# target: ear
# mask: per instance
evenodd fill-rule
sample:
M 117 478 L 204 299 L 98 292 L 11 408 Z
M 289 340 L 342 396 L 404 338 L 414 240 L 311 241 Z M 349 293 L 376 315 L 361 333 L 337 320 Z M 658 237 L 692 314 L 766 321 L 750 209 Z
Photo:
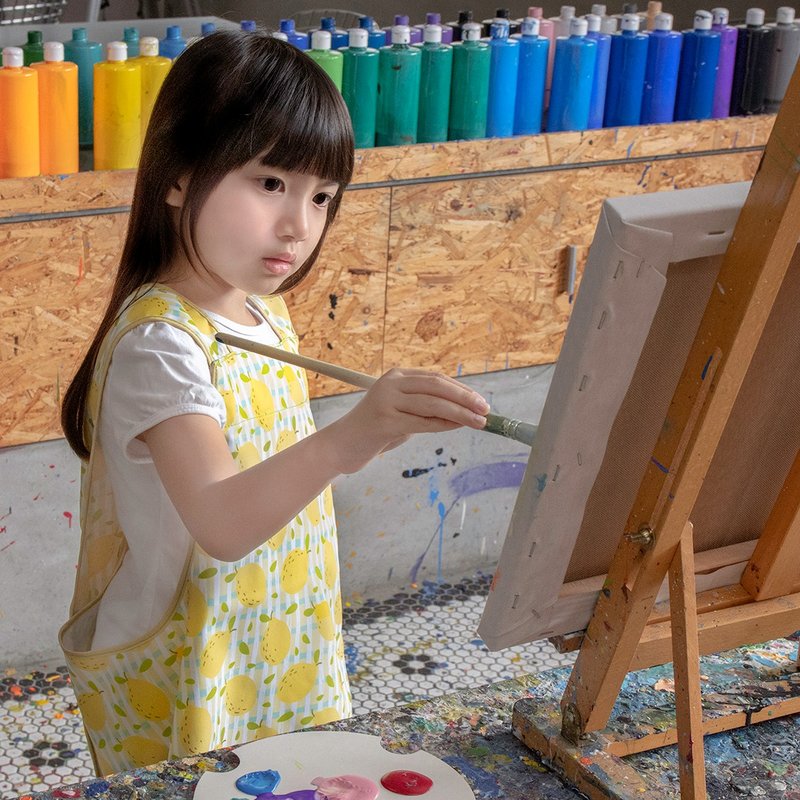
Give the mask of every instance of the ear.
M 181 176 L 170 188 L 166 196 L 166 203 L 171 206 L 177 208 L 181 208 L 184 202 L 186 189 L 188 185 L 188 176 Z

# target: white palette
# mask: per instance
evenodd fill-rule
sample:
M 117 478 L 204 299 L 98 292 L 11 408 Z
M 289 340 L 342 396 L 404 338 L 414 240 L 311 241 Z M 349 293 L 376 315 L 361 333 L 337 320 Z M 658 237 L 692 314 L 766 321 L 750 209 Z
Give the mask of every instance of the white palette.
M 228 800 L 245 797 L 255 800 L 236 787 L 236 780 L 246 773 L 272 769 L 280 773 L 281 779 L 273 791 L 279 795 L 303 789 L 313 789 L 312 780 L 317 777 L 331 777 L 348 774 L 362 775 L 374 781 L 379 787 L 379 800 L 398 800 L 404 796 L 385 789 L 380 783 L 381 776 L 396 770 L 411 770 L 428 776 L 433 782 L 431 789 L 419 797 L 425 800 L 474 800 L 474 794 L 463 776 L 439 758 L 423 751 L 406 754 L 391 753 L 383 749 L 378 736 L 336 731 L 302 731 L 263 739 L 241 746 L 234 751 L 241 761 L 237 769 L 224 773 L 206 772 L 200 777 L 193 800 Z

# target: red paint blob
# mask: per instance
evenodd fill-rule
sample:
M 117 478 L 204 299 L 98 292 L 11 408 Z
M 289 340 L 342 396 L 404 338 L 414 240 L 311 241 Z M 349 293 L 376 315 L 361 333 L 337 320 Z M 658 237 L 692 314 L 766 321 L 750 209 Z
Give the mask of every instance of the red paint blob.
M 432 779 L 422 774 L 408 770 L 397 770 L 385 774 L 381 779 L 381 784 L 388 790 L 397 794 L 409 796 L 416 796 L 424 794 L 429 791 L 433 783 Z
M 68 527 L 71 528 L 72 519 L 73 517 L 72 513 L 68 511 L 63 511 L 63 515 L 68 521 Z

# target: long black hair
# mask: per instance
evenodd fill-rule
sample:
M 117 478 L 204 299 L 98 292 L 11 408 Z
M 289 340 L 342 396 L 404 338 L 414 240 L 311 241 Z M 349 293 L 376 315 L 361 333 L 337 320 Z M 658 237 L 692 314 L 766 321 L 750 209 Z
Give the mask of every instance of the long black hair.
M 294 46 L 263 34 L 221 31 L 198 40 L 176 59 L 158 95 L 142 148 L 125 242 L 108 306 L 89 349 L 64 396 L 61 419 L 66 439 L 79 457 L 88 458 L 90 443 L 84 442 L 84 419 L 89 388 L 100 344 L 116 320 L 126 299 L 141 287 L 163 278 L 180 247 L 191 263 L 196 263 L 195 228 L 202 205 L 224 176 L 262 154 L 265 165 L 310 174 L 339 184 L 339 189 L 327 209 L 327 221 L 319 243 L 306 262 L 277 289 L 282 293 L 294 287 L 306 276 L 317 259 L 329 226 L 337 214 L 344 189 L 353 175 L 354 145 L 348 111 L 337 89 L 322 69 Z M 187 177 L 177 230 L 165 204 L 169 190 Z

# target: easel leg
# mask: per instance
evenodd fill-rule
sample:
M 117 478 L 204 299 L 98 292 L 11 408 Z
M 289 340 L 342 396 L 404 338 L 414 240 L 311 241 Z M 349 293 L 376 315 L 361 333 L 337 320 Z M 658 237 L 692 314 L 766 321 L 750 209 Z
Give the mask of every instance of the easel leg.
M 693 541 L 693 531 L 691 523 L 687 523 L 669 569 L 672 638 L 680 785 L 682 800 L 706 800 L 706 791 L 701 702 Z

